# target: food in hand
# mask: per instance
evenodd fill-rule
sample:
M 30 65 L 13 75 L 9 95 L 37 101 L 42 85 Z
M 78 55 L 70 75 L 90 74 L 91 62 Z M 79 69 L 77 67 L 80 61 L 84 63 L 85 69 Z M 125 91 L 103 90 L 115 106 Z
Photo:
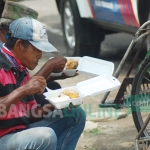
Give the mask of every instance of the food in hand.
M 66 90 L 62 93 L 64 94 L 68 96 L 69 96 L 70 99 L 77 98 L 79 97 L 79 93 L 77 91 L 71 90 Z
M 68 70 L 72 69 L 76 69 L 78 65 L 78 61 L 71 59 L 69 59 L 66 64 L 66 69 Z

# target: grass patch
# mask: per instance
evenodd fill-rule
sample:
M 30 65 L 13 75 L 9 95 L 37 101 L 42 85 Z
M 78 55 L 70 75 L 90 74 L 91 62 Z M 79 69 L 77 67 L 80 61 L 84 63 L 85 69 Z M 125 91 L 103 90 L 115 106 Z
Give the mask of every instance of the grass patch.
M 90 133 L 94 135 L 98 135 L 102 133 L 101 132 L 98 128 L 94 128 L 94 129 L 89 130 L 91 129 L 85 130 L 84 129 L 83 134 L 85 134 Z

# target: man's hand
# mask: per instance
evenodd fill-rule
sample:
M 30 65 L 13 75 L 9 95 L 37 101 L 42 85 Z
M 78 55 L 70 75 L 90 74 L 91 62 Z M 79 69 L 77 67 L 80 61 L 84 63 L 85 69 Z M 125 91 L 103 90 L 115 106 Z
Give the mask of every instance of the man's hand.
M 40 76 L 33 76 L 26 84 L 21 87 L 24 89 L 26 95 L 41 94 L 42 94 L 47 84 L 46 83 L 46 79 L 45 81 L 44 77 Z
M 53 58 L 48 60 L 42 67 L 34 76 L 42 76 L 46 79 L 47 79 L 49 75 L 53 72 L 57 73 L 61 72 L 64 68 L 67 61 L 67 59 L 63 57 L 55 57 Z
M 53 57 L 55 58 L 50 59 L 50 63 L 54 64 L 53 65 L 53 71 L 54 73 L 58 73 L 61 72 L 64 68 L 67 61 L 67 59 L 63 57 Z

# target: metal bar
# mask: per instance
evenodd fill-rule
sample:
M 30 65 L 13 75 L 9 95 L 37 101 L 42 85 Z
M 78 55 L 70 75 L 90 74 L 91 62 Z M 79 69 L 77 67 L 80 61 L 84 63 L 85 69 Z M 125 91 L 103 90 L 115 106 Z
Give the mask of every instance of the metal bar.
M 124 96 L 124 91 L 125 93 L 126 87 L 130 84 L 132 84 L 133 80 L 133 78 L 124 78 L 124 79 L 120 87 L 119 92 L 118 92 L 114 101 L 115 104 L 120 104 L 120 101 L 123 96 Z
M 135 35 L 135 36 L 139 36 L 141 33 L 142 31 L 143 33 L 143 29 L 149 25 L 150 25 L 150 21 L 148 21 L 144 23 L 138 30 Z M 147 30 L 147 29 L 146 28 L 146 30 Z
M 144 123 L 143 127 L 141 129 L 138 134 L 136 138 L 137 139 L 139 140 L 142 134 L 150 120 L 150 113 L 149 115 Z
M 141 51 L 146 39 L 148 35 L 145 37 L 144 38 L 141 43 L 140 46 L 137 51 L 135 56 L 134 57 L 134 58 L 127 73 L 126 77 L 130 77 L 129 76 L 132 70 L 139 55 Z
M 136 139 L 135 142 L 135 150 L 141 150 L 139 146 L 140 143 L 142 145 L 142 149 L 145 150 L 149 150 L 149 144 L 148 144 L 150 140 L 141 141 Z
M 137 138 L 135 141 L 135 150 L 139 150 L 139 146 Z
M 145 27 L 150 24 L 150 21 L 148 21 L 142 25 L 138 30 L 135 35 L 135 36 L 131 42 L 128 48 L 121 61 L 115 72 L 113 76 L 117 78 L 118 78 L 118 77 L 121 72 L 121 71 L 125 64 L 126 60 L 131 52 L 132 52 L 133 48 L 135 45 L 135 44 L 137 41 L 145 36 L 148 36 L 150 33 L 150 32 L 148 32 L 144 33 L 140 36 L 139 36 L 142 31 L 143 33 L 143 29 Z M 102 98 L 100 102 L 102 104 L 104 104 L 110 92 L 111 91 L 107 92 L 106 92 Z M 148 30 L 146 29 L 144 29 L 144 30 Z
M 115 72 L 113 76 L 117 78 L 121 72 L 122 68 L 123 68 L 127 58 L 129 55 L 135 44 L 135 42 L 136 41 L 132 40 L 125 54 L 120 63 Z M 107 92 L 106 92 L 102 98 L 101 102 L 102 104 L 105 103 L 106 99 L 108 96 L 110 92 L 111 91 Z
M 145 33 L 144 33 L 138 37 L 134 39 L 132 39 L 136 42 L 144 37 L 149 35 L 150 33 L 150 31 L 149 31 Z
M 146 141 L 150 141 L 150 136 L 142 138 L 141 138 L 137 141 L 141 142 Z

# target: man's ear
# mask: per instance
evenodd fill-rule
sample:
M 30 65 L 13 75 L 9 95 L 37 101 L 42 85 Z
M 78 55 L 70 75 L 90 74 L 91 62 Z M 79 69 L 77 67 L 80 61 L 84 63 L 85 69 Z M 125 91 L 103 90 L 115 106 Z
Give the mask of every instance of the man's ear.
M 21 40 L 19 39 L 18 39 L 15 44 L 15 48 L 21 52 L 22 51 L 23 52 L 24 51 L 24 47 Z

